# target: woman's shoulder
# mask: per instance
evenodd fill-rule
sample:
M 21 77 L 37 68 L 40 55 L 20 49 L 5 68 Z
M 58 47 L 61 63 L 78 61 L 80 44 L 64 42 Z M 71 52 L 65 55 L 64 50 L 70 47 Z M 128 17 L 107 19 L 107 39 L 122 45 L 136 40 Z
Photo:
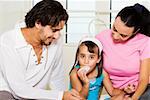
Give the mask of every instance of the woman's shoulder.
M 138 33 L 137 36 L 138 39 L 150 39 L 150 37 L 140 33 Z
M 129 43 L 132 43 L 130 44 L 135 43 L 136 43 L 140 45 L 143 44 L 141 45 L 148 43 L 149 40 L 150 42 L 150 37 L 147 36 L 143 34 L 139 33 L 135 36 L 135 37 L 130 40 Z
M 95 37 L 100 40 L 103 40 L 105 37 L 108 38 L 110 37 L 112 32 L 111 29 L 106 29 L 108 30 L 104 30 L 97 34 Z

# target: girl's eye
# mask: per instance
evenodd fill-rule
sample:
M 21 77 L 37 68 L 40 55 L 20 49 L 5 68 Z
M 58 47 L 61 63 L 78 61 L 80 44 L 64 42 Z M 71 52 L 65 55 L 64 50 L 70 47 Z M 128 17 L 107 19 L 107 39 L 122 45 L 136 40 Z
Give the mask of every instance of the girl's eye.
M 84 55 L 80 55 L 81 59 L 82 58 L 86 57 Z
M 93 55 L 92 57 L 91 55 L 90 59 L 94 59 Z

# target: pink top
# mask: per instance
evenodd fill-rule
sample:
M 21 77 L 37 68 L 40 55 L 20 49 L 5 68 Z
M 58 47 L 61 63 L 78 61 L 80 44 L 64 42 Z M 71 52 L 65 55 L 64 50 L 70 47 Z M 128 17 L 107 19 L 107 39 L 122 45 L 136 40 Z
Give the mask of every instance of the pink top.
M 106 72 L 110 75 L 110 78 L 114 87 L 122 89 L 123 88 L 129 84 L 133 84 L 137 86 L 138 82 L 140 65 L 140 60 L 147 59 L 145 58 L 150 58 L 150 37 L 144 35 L 139 33 L 133 38 L 124 43 L 114 43 L 111 36 L 112 32 L 111 30 L 106 30 L 100 33 L 101 34 L 96 35 L 96 38 L 100 40 L 102 43 L 104 47 L 103 51 L 104 53 L 104 68 Z

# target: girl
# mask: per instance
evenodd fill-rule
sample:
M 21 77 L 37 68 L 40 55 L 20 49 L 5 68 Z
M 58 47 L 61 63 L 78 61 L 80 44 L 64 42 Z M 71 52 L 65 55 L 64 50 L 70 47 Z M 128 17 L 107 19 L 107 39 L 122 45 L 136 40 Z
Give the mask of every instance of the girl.
M 83 99 L 94 100 L 98 100 L 99 98 L 99 94 L 101 86 L 101 84 L 103 79 L 102 70 L 102 61 L 101 63 L 102 55 L 101 57 L 102 49 L 102 45 L 96 38 L 88 37 L 84 37 L 79 43 L 78 49 L 77 49 L 75 62 L 72 69 L 70 73 L 70 77 L 71 87 L 76 90 L 79 91 L 80 95 Z

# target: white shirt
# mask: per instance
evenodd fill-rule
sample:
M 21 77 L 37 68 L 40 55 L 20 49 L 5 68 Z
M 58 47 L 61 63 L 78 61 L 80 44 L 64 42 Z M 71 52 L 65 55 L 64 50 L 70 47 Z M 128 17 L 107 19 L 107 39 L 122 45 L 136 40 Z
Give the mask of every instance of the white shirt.
M 64 70 L 62 62 L 62 38 L 59 38 L 58 42 L 53 43 L 49 46 L 43 46 L 43 50 L 42 54 L 41 63 L 37 65 L 37 58 L 33 49 L 31 45 L 26 42 L 19 28 L 17 28 L 13 30 L 3 34 L 0 38 L 0 90 L 5 90 L 11 92 L 15 97 L 20 98 L 18 97 L 30 99 L 51 100 L 62 100 L 63 92 L 65 88 L 64 79 L 65 78 L 64 74 Z M 46 90 L 46 89 L 49 85 L 50 90 Z

